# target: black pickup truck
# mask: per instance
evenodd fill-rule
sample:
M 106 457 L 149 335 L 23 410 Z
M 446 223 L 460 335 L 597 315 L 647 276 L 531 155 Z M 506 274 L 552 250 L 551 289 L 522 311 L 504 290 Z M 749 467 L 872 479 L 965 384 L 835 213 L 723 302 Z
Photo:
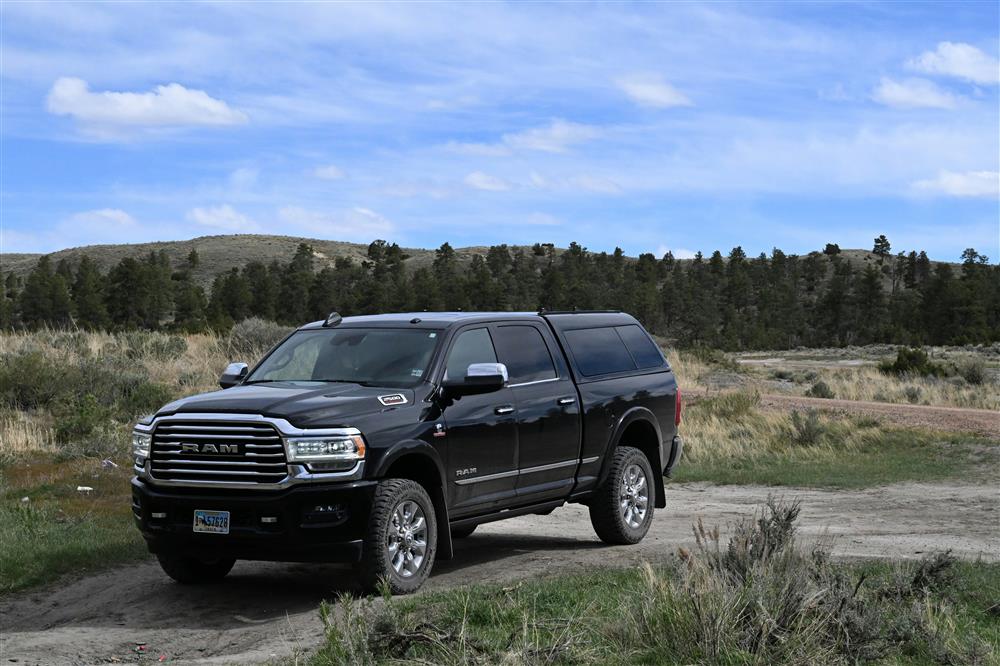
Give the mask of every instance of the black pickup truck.
M 435 559 L 452 557 L 452 539 L 469 536 L 478 524 L 525 514 L 546 514 L 568 501 L 586 504 L 597 536 L 611 544 L 636 544 L 648 531 L 655 508 L 665 507 L 664 482 L 681 455 L 681 397 L 668 361 L 636 319 L 621 312 L 547 312 L 535 313 L 419 313 L 330 318 L 303 326 L 284 339 L 250 371 L 245 363 L 232 363 L 220 379 L 221 390 L 177 400 L 136 425 L 133 436 L 132 508 L 138 527 L 167 574 L 181 583 L 209 582 L 226 576 L 237 559 L 355 563 L 365 588 L 373 589 L 384 579 L 395 593 L 413 592 L 427 579 Z

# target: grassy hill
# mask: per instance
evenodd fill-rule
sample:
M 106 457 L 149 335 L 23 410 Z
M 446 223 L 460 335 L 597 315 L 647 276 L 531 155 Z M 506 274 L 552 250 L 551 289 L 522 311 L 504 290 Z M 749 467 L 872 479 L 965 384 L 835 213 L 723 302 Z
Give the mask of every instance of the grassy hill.
M 167 241 L 146 243 L 94 245 L 60 250 L 49 255 L 54 265 L 65 258 L 75 265 L 84 254 L 89 255 L 105 273 L 125 257 L 143 258 L 153 251 L 165 250 L 174 266 L 181 267 L 191 250 L 197 250 L 201 263 L 194 275 L 196 281 L 205 286 L 210 285 L 214 276 L 233 267 L 241 267 L 247 263 L 256 260 L 268 263 L 273 260 L 284 263 L 292 258 L 298 245 L 303 242 L 311 245 L 316 253 L 318 269 L 344 255 L 359 262 L 366 258 L 367 244 L 275 235 L 240 234 L 207 236 L 181 241 Z M 26 276 L 42 254 L 9 253 L 0 255 L 0 273 L 11 271 L 21 277 Z M 410 269 L 428 265 L 434 260 L 434 249 L 404 248 L 409 257 L 406 262 Z M 879 259 L 870 251 L 846 249 L 840 255 L 860 268 Z M 455 249 L 461 263 L 471 262 L 473 255 L 487 253 L 488 246 L 473 246 Z M 720 248 L 725 255 L 730 248 Z M 713 251 L 705 250 L 706 257 Z

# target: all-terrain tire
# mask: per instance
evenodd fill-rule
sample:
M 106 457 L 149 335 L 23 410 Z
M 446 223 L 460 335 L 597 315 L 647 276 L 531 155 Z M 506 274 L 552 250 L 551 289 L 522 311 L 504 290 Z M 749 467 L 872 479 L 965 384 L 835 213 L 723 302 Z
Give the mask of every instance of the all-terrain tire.
M 614 451 L 607 480 L 595 493 L 589 504 L 589 511 L 592 524 L 599 538 L 608 544 L 625 545 L 639 543 L 648 531 L 653 517 L 655 497 L 655 487 L 652 470 L 649 461 L 643 452 L 633 447 L 619 446 Z M 642 510 L 637 509 L 641 504 Z
M 371 593 L 377 591 L 384 580 L 393 594 L 409 594 L 419 589 L 429 575 L 435 559 L 437 544 L 437 527 L 434 505 L 425 489 L 415 481 L 404 479 L 386 479 L 378 483 L 368 523 L 368 530 L 364 539 L 362 560 L 357 567 L 363 587 Z M 414 506 L 419 508 L 420 525 L 415 525 L 417 513 Z M 421 550 L 420 560 L 413 554 Z
M 183 584 L 205 584 L 219 582 L 230 572 L 237 560 L 230 558 L 225 558 L 209 561 L 204 561 L 193 557 L 171 554 L 157 554 L 157 558 L 162 569 L 167 575 L 177 582 Z
M 453 539 L 460 539 L 469 537 L 473 534 L 478 526 L 474 524 L 469 526 L 451 528 L 451 535 Z

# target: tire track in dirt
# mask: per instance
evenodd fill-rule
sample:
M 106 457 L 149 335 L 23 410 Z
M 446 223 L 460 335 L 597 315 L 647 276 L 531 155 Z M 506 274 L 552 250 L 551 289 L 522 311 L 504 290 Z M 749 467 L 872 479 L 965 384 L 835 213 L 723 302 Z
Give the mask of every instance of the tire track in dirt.
M 950 549 L 959 557 L 1000 562 L 1000 494 L 994 486 L 963 484 L 900 484 L 857 491 L 694 484 L 668 485 L 668 508 L 657 511 L 649 534 L 638 546 L 605 546 L 594 536 L 585 507 L 570 504 L 546 516 L 526 516 L 481 526 L 472 537 L 457 542 L 455 560 L 437 563 L 425 590 L 454 588 L 482 582 L 508 582 L 605 566 L 635 566 L 642 561 L 655 561 L 693 544 L 691 525 L 698 520 L 723 527 L 751 511 L 772 493 L 803 501 L 799 528 L 803 541 L 828 540 L 836 557 L 915 558 L 936 550 Z M 320 601 L 358 590 L 350 569 L 336 566 L 239 562 L 230 576 L 217 586 L 193 587 L 172 584 L 153 562 L 144 562 L 0 600 L 0 654 L 4 663 L 33 664 L 97 664 L 141 661 L 133 649 L 137 640 L 147 643 L 143 663 L 155 662 L 162 653 L 172 663 L 255 663 L 281 658 L 318 645 L 323 631 L 317 610 Z

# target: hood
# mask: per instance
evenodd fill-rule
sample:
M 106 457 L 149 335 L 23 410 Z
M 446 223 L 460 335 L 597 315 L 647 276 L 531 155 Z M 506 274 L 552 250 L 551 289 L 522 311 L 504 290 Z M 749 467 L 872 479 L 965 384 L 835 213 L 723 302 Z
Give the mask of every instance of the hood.
M 409 407 L 414 404 L 414 391 L 409 389 L 366 387 L 355 384 L 319 384 L 307 382 L 279 382 L 241 386 L 192 396 L 172 402 L 161 409 L 156 416 L 190 412 L 211 413 L 251 413 L 285 419 L 298 427 L 348 427 L 357 418 L 381 412 Z

